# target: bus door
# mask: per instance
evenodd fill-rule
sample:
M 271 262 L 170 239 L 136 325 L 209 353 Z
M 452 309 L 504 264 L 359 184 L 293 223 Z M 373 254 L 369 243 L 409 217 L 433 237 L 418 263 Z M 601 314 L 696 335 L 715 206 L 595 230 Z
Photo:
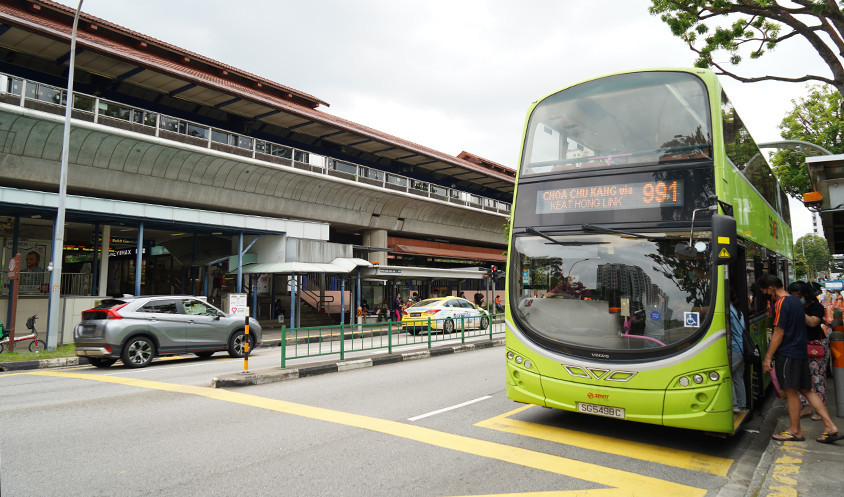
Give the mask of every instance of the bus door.
M 747 267 L 746 248 L 738 244 L 737 249 L 737 257 L 728 267 L 728 276 L 727 287 L 730 295 L 736 297 L 736 308 L 740 312 L 745 332 L 741 339 L 745 351 L 742 372 L 733 372 L 733 374 L 742 374 L 747 407 L 752 409 L 755 404 L 755 393 L 762 391 L 761 385 L 755 386 L 754 382 L 756 378 L 761 381 L 761 357 L 755 357 L 752 361 L 748 361 L 749 352 L 756 348 L 749 334 L 750 327 L 748 298 L 749 294 L 746 275 Z M 730 315 L 726 320 L 728 327 L 728 337 L 727 344 L 732 365 L 733 361 L 731 348 L 733 334 L 740 331 L 732 329 Z M 731 312 L 728 304 L 727 313 Z M 733 299 L 729 296 L 728 301 Z

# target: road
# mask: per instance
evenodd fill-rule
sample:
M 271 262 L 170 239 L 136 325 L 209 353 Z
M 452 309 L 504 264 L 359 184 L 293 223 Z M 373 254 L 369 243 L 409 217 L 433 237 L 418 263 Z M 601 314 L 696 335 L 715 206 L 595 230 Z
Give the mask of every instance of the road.
M 475 351 L 230 390 L 209 388 L 211 377 L 240 370 L 244 361 L 226 358 L 162 360 L 145 369 L 79 367 L 0 375 L 0 486 L 1 496 L 230 496 L 234 495 L 361 496 L 575 495 L 626 496 L 724 496 L 748 482 L 770 435 L 750 431 L 729 439 L 517 404 L 505 398 L 503 347 Z M 257 349 L 249 368 L 278 367 L 278 348 Z

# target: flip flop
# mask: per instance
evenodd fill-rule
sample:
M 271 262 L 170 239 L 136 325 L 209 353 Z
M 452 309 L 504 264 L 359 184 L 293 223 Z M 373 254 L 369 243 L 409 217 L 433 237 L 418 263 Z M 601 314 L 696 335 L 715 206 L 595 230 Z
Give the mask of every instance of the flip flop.
M 784 431 L 772 437 L 774 440 L 781 441 L 805 441 L 805 438 L 801 436 L 799 437 L 787 431 Z M 831 442 L 821 442 L 824 443 L 833 443 Z M 820 442 L 820 439 L 817 440 Z
M 829 444 L 834 444 L 836 441 L 844 439 L 844 436 L 839 433 L 831 434 L 825 432 L 816 440 L 820 443 Z

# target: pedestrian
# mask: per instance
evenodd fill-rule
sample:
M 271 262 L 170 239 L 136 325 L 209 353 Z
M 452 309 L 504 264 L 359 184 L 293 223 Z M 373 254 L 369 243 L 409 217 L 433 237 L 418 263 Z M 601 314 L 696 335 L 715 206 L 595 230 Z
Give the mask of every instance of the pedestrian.
M 474 298 L 474 302 L 476 306 L 481 307 L 482 307 L 483 302 L 484 298 L 483 294 L 479 290 L 475 293 Z
M 730 294 L 731 369 L 731 375 L 733 383 L 733 408 L 734 412 L 741 412 L 747 409 L 746 396 L 746 389 L 744 379 L 745 366 L 744 361 L 744 334 L 746 330 L 744 317 L 740 310 L 736 292 L 731 287 Z
M 812 344 L 820 346 L 824 352 L 821 357 L 808 357 L 812 389 L 817 395 L 826 406 L 826 364 L 829 353 L 829 342 L 821 325 L 824 319 L 825 311 L 823 307 L 817 300 L 814 289 L 810 286 L 801 282 L 794 282 L 788 286 L 787 290 L 792 295 L 800 299 L 804 307 L 807 336 L 807 344 Z M 801 403 L 800 417 L 810 416 L 814 420 L 820 420 L 821 416 L 814 412 L 807 399 L 801 393 L 800 397 Z
M 500 312 L 502 313 L 504 312 L 504 308 L 501 303 L 500 296 L 496 294 L 495 299 L 495 304 L 496 312 Z
M 401 321 L 401 317 L 403 302 L 401 295 L 397 294 L 394 300 L 393 305 L 394 313 L 395 317 L 395 321 Z
M 385 321 L 389 321 L 389 314 L 390 316 L 389 306 L 386 299 L 383 299 L 381 304 L 378 306 L 377 313 L 377 321 L 380 322 Z
M 775 435 L 773 439 L 781 441 L 805 441 L 800 424 L 800 401 L 798 393 L 802 393 L 823 421 L 825 431 L 816 441 L 823 443 L 833 443 L 844 438 L 830 417 L 825 405 L 812 390 L 808 362 L 806 328 L 804 308 L 799 299 L 789 294 L 783 287 L 783 283 L 776 275 L 765 274 L 756 281 L 759 289 L 773 301 L 773 331 L 763 363 L 763 369 L 766 373 L 774 370 L 781 389 L 785 392 L 790 424 L 788 430 Z

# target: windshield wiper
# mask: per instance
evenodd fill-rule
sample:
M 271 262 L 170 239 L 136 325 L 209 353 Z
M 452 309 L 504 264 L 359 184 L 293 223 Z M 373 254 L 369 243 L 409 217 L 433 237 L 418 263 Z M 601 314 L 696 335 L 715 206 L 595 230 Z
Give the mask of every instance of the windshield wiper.
M 526 231 L 532 234 L 542 237 L 551 242 L 555 244 L 562 245 L 567 245 L 564 243 L 556 240 L 552 238 L 546 234 L 532 227 L 526 227 Z
M 650 237 L 642 235 L 600 226 L 589 224 L 583 224 L 581 228 L 585 231 L 589 231 L 606 233 L 617 234 L 640 239 L 650 239 L 654 237 Z

